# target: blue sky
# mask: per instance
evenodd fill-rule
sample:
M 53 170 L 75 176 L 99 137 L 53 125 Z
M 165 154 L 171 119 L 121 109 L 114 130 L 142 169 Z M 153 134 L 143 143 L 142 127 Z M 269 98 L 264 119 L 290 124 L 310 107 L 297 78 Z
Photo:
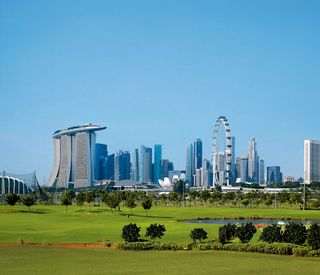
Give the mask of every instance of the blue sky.
M 109 129 L 98 133 L 97 142 L 107 143 L 111 152 L 118 149 L 131 150 L 141 144 L 150 146 L 156 143 L 163 143 L 163 157 L 173 160 L 177 169 L 184 169 L 186 145 L 198 137 L 203 140 L 204 156 L 210 158 L 213 128 L 217 117 L 225 114 L 230 122 L 232 135 L 236 137 L 236 154 L 248 152 L 248 139 L 254 136 L 257 140 L 259 153 L 268 165 L 280 165 L 285 175 L 303 176 L 303 139 L 320 139 L 319 117 L 320 87 L 319 71 L 320 67 L 320 1 L 241 1 L 173 1 L 126 1 L 122 0 L 114 1 L 18 1 L 0 0 L 0 93 L 1 97 L 0 120 L 0 170 L 22 173 L 37 170 L 40 182 L 49 175 L 53 159 L 52 133 L 58 129 L 89 122 L 105 125 Z

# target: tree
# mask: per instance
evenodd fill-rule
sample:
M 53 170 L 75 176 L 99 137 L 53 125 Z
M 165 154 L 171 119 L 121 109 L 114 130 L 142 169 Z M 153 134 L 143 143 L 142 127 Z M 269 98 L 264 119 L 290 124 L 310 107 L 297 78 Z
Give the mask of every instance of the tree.
M 308 230 L 307 235 L 307 242 L 312 248 L 313 249 L 320 249 L 320 226 L 317 224 L 312 224 Z
M 89 209 L 91 205 L 91 201 L 92 203 L 94 201 L 94 197 L 95 197 L 93 192 L 91 191 L 90 191 L 86 193 L 86 201 L 89 205 Z
M 154 223 L 156 224 L 151 224 L 150 226 L 146 228 L 146 232 L 145 236 L 148 237 L 149 237 L 153 240 L 157 238 L 159 238 L 159 239 L 163 236 L 165 231 L 166 231 L 165 226 L 160 224 Z
M 28 207 L 28 211 L 30 214 L 30 207 L 34 205 L 36 203 L 36 199 L 32 196 L 28 195 L 30 196 L 26 196 L 22 199 L 22 203 L 26 206 Z
M 170 192 L 168 196 L 169 201 L 173 202 L 177 202 L 179 199 L 179 194 L 175 192 Z
M 285 230 L 283 234 L 283 241 L 288 243 L 292 243 L 301 245 L 304 244 L 307 238 L 307 231 L 305 227 L 302 223 L 289 223 L 289 224 L 285 226 Z
M 265 201 L 265 205 L 268 207 L 272 205 L 273 201 L 271 198 L 267 198 Z
M 218 237 L 219 242 L 223 244 L 227 243 L 229 241 L 235 237 L 236 233 L 236 226 L 237 225 L 228 223 L 228 224 L 225 225 L 219 228 Z
M 199 196 L 199 192 L 196 190 L 191 190 L 189 191 L 189 195 L 191 199 L 192 201 L 193 199 L 194 205 L 196 204 L 196 200 Z
M 82 192 L 81 192 L 77 194 L 76 197 L 76 204 L 81 207 L 84 203 L 86 200 L 86 195 Z
M 173 185 L 173 191 L 179 194 L 187 193 L 186 192 L 185 188 L 185 184 L 184 180 L 181 180 L 181 179 L 179 180 L 174 182 Z
M 13 212 L 13 206 L 19 201 L 20 197 L 16 194 L 9 194 L 7 195 L 6 195 L 5 199 L 6 203 L 10 205 L 11 207 L 12 205 L 12 214 Z
M 106 198 L 106 203 L 110 208 L 112 212 L 113 214 L 114 212 L 114 211 L 118 206 L 119 208 L 120 202 L 120 198 L 118 194 L 114 192 L 109 194 L 108 194 Z
M 139 227 L 135 224 L 131 223 L 127 225 L 125 225 L 122 229 L 122 238 L 127 242 L 135 242 L 139 240 L 140 234 L 140 227 Z
M 61 201 L 62 205 L 65 205 L 66 207 L 66 213 L 68 213 L 68 206 L 71 205 L 72 205 L 73 199 L 74 198 L 73 194 L 69 192 L 64 192 L 66 193 L 63 193 L 61 197 Z
M 190 238 L 192 239 L 195 244 L 196 241 L 200 241 L 203 240 L 207 238 L 207 232 L 202 228 L 193 228 L 195 229 L 191 230 L 190 234 Z
M 282 236 L 281 227 L 274 224 L 275 225 L 270 225 L 264 228 L 259 238 L 261 240 L 269 243 L 276 242 L 281 242 L 282 240 Z
M 249 199 L 245 198 L 244 198 L 241 203 L 246 207 L 249 205 Z
M 238 237 L 242 243 L 246 243 L 250 241 L 251 240 L 253 236 L 256 232 L 257 231 L 255 227 L 252 223 L 245 223 L 247 224 L 243 224 L 236 229 L 236 237 Z
M 130 209 L 132 215 L 132 209 L 136 207 L 138 205 L 135 203 L 134 196 L 132 194 L 128 196 L 125 203 L 128 208 Z
M 200 198 L 206 203 L 207 201 L 211 196 L 210 192 L 207 190 L 203 190 L 200 194 Z
M 152 199 L 150 197 L 146 197 L 142 203 L 142 206 L 145 211 L 146 209 L 146 214 L 148 217 L 148 210 L 150 210 L 152 206 Z

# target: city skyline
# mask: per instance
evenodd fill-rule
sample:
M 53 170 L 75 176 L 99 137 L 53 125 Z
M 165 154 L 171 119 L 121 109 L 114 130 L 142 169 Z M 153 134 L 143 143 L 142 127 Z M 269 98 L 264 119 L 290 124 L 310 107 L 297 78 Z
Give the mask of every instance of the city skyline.
M 284 175 L 303 176 L 303 143 L 305 139 L 320 139 L 320 130 L 317 124 L 320 83 L 318 77 L 320 58 L 319 49 L 320 39 L 317 35 L 320 24 L 318 13 L 320 3 L 314 0 L 304 4 L 299 1 L 269 1 L 263 4 L 263 8 L 255 1 L 235 1 L 230 4 L 217 1 L 203 1 L 201 6 L 194 1 L 164 1 L 160 4 L 142 0 L 138 6 L 126 0 L 125 5 L 112 1 L 98 1 L 91 5 L 79 0 L 76 7 L 69 2 L 17 1 L 0 1 L 0 88 L 3 105 L 0 111 L 0 152 L 7 158 L 0 158 L 0 168 L 18 174 L 36 170 L 41 183 L 49 176 L 53 159 L 51 136 L 53 130 L 94 121 L 109 128 L 97 136 L 97 143 L 107 143 L 109 152 L 120 150 L 131 152 L 142 143 L 151 147 L 155 144 L 162 144 L 162 157 L 174 162 L 177 169 L 184 169 L 186 146 L 200 137 L 203 144 L 203 158 L 211 159 L 211 148 L 214 124 L 218 115 L 226 115 L 231 125 L 232 135 L 236 137 L 237 155 L 247 152 L 248 139 L 254 136 L 259 144 L 259 153 L 263 158 L 266 166 L 280 166 Z

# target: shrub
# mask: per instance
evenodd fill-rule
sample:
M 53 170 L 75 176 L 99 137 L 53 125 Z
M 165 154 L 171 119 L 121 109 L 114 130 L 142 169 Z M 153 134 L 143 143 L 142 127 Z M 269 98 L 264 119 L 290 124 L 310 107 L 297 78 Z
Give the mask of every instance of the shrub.
M 251 223 L 242 224 L 242 225 L 236 229 L 236 237 L 238 237 L 242 243 L 246 243 L 250 241 L 251 240 L 253 236 L 256 232 L 257 231 L 255 227 L 252 223 Z
M 259 238 L 261 240 L 269 243 L 276 242 L 281 242 L 282 240 L 282 236 L 281 227 L 280 227 L 276 225 L 269 225 L 268 227 L 264 228 Z
M 310 247 L 294 247 L 292 251 L 293 255 L 298 256 L 309 256 L 311 252 L 312 251 Z
M 299 245 L 304 244 L 307 238 L 307 231 L 304 225 L 300 223 L 289 223 L 289 224 L 285 226 L 285 230 L 283 234 L 283 241 L 288 243 L 301 244 Z
M 236 226 L 235 224 L 231 224 L 229 223 L 219 228 L 218 237 L 220 243 L 224 244 L 226 243 L 235 237 L 236 233 Z
M 150 238 L 153 239 L 159 238 L 159 239 L 163 236 L 165 231 L 166 231 L 165 226 L 160 224 L 154 223 L 156 224 L 151 224 L 150 226 L 146 228 L 146 232 L 145 236 Z
M 121 243 L 117 246 L 121 249 L 126 250 L 181 250 L 184 248 L 180 245 L 179 245 L 172 243 L 167 243 L 149 242 L 128 242 L 124 243 Z
M 190 236 L 193 241 L 194 242 L 203 240 L 207 238 L 207 232 L 202 228 L 195 228 L 190 232 Z
M 318 224 L 312 224 L 308 230 L 307 233 L 307 242 L 312 248 L 313 249 L 320 249 L 320 228 Z
M 122 229 L 122 238 L 127 242 L 136 242 L 138 241 L 140 236 L 139 231 L 140 233 L 140 227 L 139 227 L 135 224 L 131 223 L 127 225 L 125 225 Z

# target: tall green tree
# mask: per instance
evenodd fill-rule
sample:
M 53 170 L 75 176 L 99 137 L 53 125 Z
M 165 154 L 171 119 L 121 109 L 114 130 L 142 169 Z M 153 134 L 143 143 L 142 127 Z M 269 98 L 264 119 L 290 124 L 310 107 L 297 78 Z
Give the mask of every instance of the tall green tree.
M 24 205 L 28 207 L 28 213 L 32 212 L 30 211 L 31 209 L 30 210 L 31 206 L 32 206 L 36 203 L 36 199 L 33 196 L 29 195 L 24 197 L 23 196 L 22 202 Z
M 125 202 L 126 208 L 127 206 L 130 210 L 132 215 L 132 209 L 138 206 L 137 205 L 135 202 L 134 197 L 131 193 L 131 195 L 127 196 L 127 198 Z
M 81 205 L 82 207 L 85 201 L 86 201 L 86 197 L 85 193 L 81 192 L 79 192 L 76 196 L 76 204 L 81 207 Z
M 92 191 L 88 191 L 86 194 L 86 201 L 89 205 L 89 208 L 91 208 L 91 204 L 94 200 L 95 196 L 93 192 Z
M 148 197 L 147 197 L 143 200 L 142 205 L 143 208 L 146 212 L 147 217 L 148 215 L 148 211 L 151 209 L 152 205 L 152 198 Z
M 12 214 L 13 212 L 13 208 L 15 204 L 19 201 L 20 197 L 16 194 L 10 194 L 6 195 L 5 199 L 6 203 L 10 205 L 11 207 L 12 205 Z
M 163 236 L 165 231 L 166 231 L 165 226 L 160 224 L 154 223 L 156 224 L 151 224 L 150 226 L 146 228 L 146 232 L 145 236 L 148 237 L 153 240 L 157 238 L 159 238 L 159 239 Z
M 73 194 L 67 191 L 68 192 L 64 192 L 61 197 L 61 204 L 65 206 L 66 208 L 66 213 L 68 213 L 68 206 L 71 205 L 72 205 L 73 200 L 74 196 Z

